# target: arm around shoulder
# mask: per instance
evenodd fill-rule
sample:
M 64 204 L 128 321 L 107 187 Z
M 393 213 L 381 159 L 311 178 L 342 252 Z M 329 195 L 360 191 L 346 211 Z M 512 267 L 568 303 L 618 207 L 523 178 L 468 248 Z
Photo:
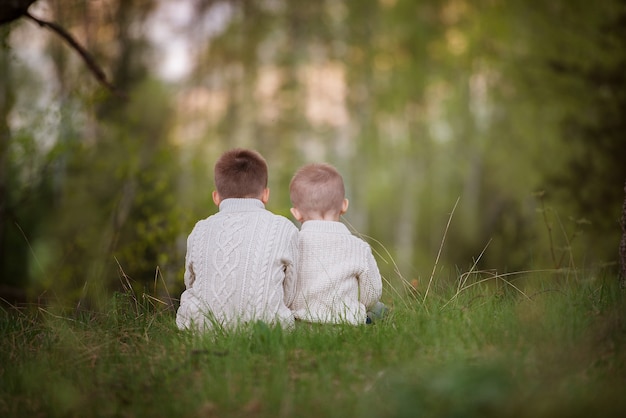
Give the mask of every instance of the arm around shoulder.
M 297 268 L 298 260 L 298 230 L 293 223 L 289 222 L 291 225 L 286 235 L 286 253 L 283 260 L 285 271 L 285 275 L 283 284 L 284 298 L 284 302 L 287 307 L 291 307 L 295 299 L 296 293 Z

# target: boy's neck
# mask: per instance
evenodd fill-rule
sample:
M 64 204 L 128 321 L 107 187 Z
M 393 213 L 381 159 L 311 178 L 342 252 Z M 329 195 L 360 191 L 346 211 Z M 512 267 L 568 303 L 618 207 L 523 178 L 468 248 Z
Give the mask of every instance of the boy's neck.
M 327 221 L 338 222 L 340 218 L 340 215 L 330 214 L 326 214 L 324 215 L 323 215 L 307 217 L 302 221 L 303 223 L 309 221 Z
M 270 192 L 269 188 L 265 188 L 258 196 L 249 196 L 233 197 L 223 198 L 215 189 L 212 193 L 212 196 L 214 204 L 219 207 L 220 203 L 224 200 L 229 198 L 242 199 L 253 199 L 260 200 L 264 205 L 268 203 Z

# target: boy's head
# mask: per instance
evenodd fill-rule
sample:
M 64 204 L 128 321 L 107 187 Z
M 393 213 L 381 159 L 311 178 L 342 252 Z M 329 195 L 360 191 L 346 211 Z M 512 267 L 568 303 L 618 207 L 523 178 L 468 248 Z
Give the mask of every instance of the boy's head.
M 315 163 L 303 166 L 296 173 L 290 183 L 290 196 L 293 207 L 291 211 L 294 217 L 301 222 L 309 220 L 328 220 L 337 221 L 341 215 L 348 209 L 348 201 L 345 197 L 345 190 L 342 176 L 332 165 Z
M 258 152 L 252 150 L 236 148 L 224 153 L 218 160 L 215 165 L 214 172 L 214 178 L 216 190 L 213 193 L 213 200 L 217 206 L 222 200 L 230 198 L 254 198 L 259 199 L 266 203 L 269 197 L 269 189 L 267 188 L 268 178 L 268 171 L 266 161 Z

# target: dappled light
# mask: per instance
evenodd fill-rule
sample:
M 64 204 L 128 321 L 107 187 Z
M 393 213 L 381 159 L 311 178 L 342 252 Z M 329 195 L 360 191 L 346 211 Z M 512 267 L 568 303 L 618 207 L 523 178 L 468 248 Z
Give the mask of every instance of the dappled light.
M 290 2 L 281 0 L 253 2 L 225 1 L 173 2 L 168 0 L 68 2 L 38 0 L 27 10 L 32 16 L 61 25 L 88 53 L 123 97 L 109 92 L 67 42 L 24 17 L 2 25 L 0 131 L 2 136 L 0 174 L 2 289 L 12 303 L 58 298 L 62 303 L 99 305 L 99 292 L 119 289 L 119 265 L 139 288 L 154 290 L 153 297 L 181 294 L 185 238 L 196 221 L 217 211 L 211 200 L 213 163 L 224 150 L 237 146 L 253 148 L 264 154 L 270 166 L 271 211 L 290 217 L 287 186 L 295 170 L 304 163 L 325 161 L 336 165 L 344 177 L 351 208 L 342 220 L 372 245 L 388 285 L 400 289 L 408 282 L 424 293 L 432 276 L 453 281 L 471 269 L 499 272 L 572 268 L 586 272 L 617 271 L 626 153 L 620 132 L 624 132 L 624 3 L 618 0 L 597 3 L 560 1 L 531 6 L 522 1 L 503 2 L 480 0 Z

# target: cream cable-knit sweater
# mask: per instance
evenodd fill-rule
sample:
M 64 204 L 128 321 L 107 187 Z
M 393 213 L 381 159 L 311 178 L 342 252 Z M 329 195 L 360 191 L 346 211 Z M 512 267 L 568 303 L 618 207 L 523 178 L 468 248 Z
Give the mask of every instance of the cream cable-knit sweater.
M 366 310 L 378 302 L 382 293 L 382 280 L 370 247 L 366 242 L 351 234 L 347 227 L 342 222 L 311 220 L 303 223 L 299 235 L 298 275 L 295 299 L 291 307 L 297 319 L 312 322 L 366 324 Z
M 266 209 L 259 199 L 224 199 L 219 206 L 219 212 L 197 223 L 188 237 L 184 279 L 186 289 L 182 294 L 176 320 L 179 329 L 210 329 L 216 325 L 231 328 L 242 323 L 259 320 L 291 327 L 294 320 L 288 306 L 293 302 L 298 232 L 295 225 L 285 217 L 275 215 Z

